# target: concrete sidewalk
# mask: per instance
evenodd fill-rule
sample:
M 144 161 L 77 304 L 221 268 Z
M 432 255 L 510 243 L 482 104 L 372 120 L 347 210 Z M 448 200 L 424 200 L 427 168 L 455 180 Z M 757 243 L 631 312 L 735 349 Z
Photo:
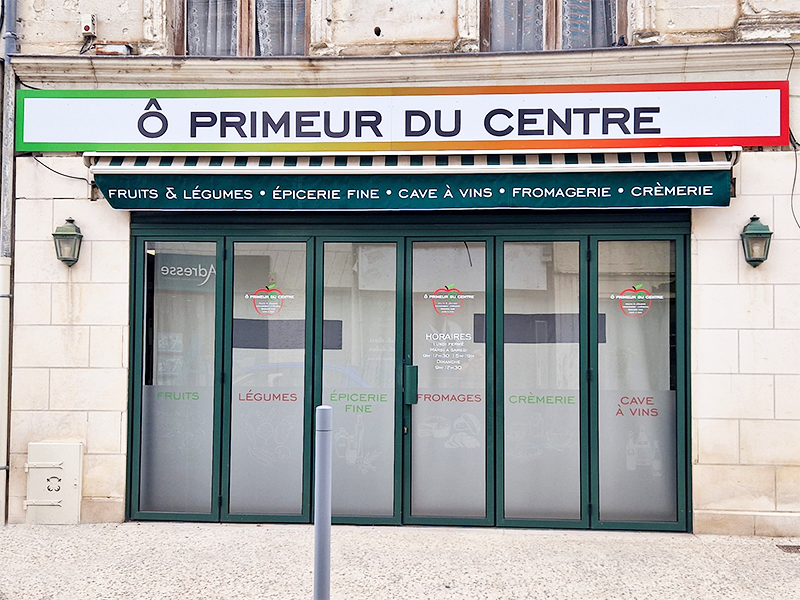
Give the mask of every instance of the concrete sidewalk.
M 679 599 L 722 600 L 800 600 L 800 553 L 785 553 L 777 545 L 798 545 L 800 540 L 679 534 L 403 527 L 333 527 L 331 597 L 344 600 L 377 599 L 511 599 L 662 600 Z M 182 600 L 311 599 L 313 595 L 313 527 L 305 525 L 238 525 L 155 523 L 130 523 L 115 525 L 47 526 L 12 525 L 0 528 L 0 600 L 178 599 Z

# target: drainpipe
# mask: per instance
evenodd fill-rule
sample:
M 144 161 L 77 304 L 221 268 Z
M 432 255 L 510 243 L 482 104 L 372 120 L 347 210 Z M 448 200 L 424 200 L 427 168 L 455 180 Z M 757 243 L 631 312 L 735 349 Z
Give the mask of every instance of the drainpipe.
M 2 114 L 2 148 L 0 148 L 0 172 L 2 176 L 2 186 L 0 190 L 0 525 L 7 523 L 8 501 L 10 409 L 10 385 L 11 283 L 12 255 L 12 226 L 14 195 L 14 125 L 16 80 L 10 61 L 10 56 L 17 53 L 17 0 L 5 0 L 6 25 L 5 42 L 5 59 L 3 67 Z

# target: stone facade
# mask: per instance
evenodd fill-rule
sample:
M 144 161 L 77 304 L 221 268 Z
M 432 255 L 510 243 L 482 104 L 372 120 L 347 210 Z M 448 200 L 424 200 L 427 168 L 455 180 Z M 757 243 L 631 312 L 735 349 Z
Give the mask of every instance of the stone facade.
M 692 211 L 691 357 L 693 518 L 695 532 L 800 536 L 800 304 L 800 232 L 790 208 L 800 215 L 800 179 L 792 199 L 796 154 L 785 148 L 744 151 L 734 172 L 738 188 L 729 208 Z M 80 156 L 65 154 L 16 158 L 13 343 L 10 443 L 9 523 L 25 522 L 26 481 L 23 466 L 29 441 L 80 441 L 85 446 L 82 521 L 111 522 L 124 520 L 128 415 L 130 215 L 114 210 L 81 179 L 90 176 Z M 170 0 L 67 1 L 37 0 L 20 4 L 20 46 L 22 54 L 60 54 L 59 59 L 11 63 L 24 83 L 46 88 L 130 88 L 142 82 L 159 87 L 319 85 L 384 85 L 388 82 L 435 84 L 591 83 L 693 81 L 780 80 L 787 77 L 792 53 L 789 48 L 733 46 L 724 57 L 676 48 L 567 53 L 550 55 L 493 57 L 464 67 L 439 56 L 412 64 L 340 62 L 335 76 L 330 63 L 280 62 L 285 72 L 249 74 L 228 63 L 203 62 L 202 73 L 182 73 L 184 62 L 136 67 L 140 81 L 121 65 L 108 67 L 68 59 L 80 50 L 79 14 L 96 13 L 100 41 L 128 44 L 139 54 L 170 54 L 172 49 L 166 18 L 175 8 Z M 316 55 L 446 53 L 478 51 L 479 0 L 437 0 L 423 5 L 385 0 L 311 0 L 310 49 Z M 788 0 L 739 1 L 637 0 L 631 4 L 628 35 L 634 45 L 800 39 L 798 3 Z M 743 261 L 739 232 L 754 213 L 775 232 L 769 261 L 755 270 Z M 85 233 L 81 261 L 69 270 L 54 260 L 51 233 L 66 217 L 74 217 Z M 800 74 L 790 73 L 791 123 L 800 131 Z M 57 175 L 41 163 L 73 178 Z

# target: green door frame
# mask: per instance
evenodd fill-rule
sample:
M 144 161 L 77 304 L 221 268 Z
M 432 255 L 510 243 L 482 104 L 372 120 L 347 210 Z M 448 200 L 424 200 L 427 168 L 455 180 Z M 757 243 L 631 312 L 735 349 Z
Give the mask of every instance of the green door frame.
M 432 236 L 409 236 L 406 240 L 405 252 L 407 266 L 405 276 L 405 311 L 403 365 L 413 365 L 412 307 L 413 277 L 413 247 L 415 242 L 478 242 L 485 243 L 485 273 L 484 284 L 486 292 L 485 319 L 486 336 L 485 375 L 486 402 L 484 402 L 486 435 L 485 452 L 485 501 L 486 515 L 482 518 L 438 517 L 416 516 L 411 515 L 412 464 L 411 449 L 413 436 L 411 414 L 412 406 L 404 404 L 403 431 L 409 431 L 403 449 L 404 478 L 403 491 L 403 524 L 418 524 L 460 526 L 466 525 L 479 526 L 495 525 L 495 497 L 494 490 L 495 470 L 494 451 L 495 438 L 494 411 L 495 345 L 489 342 L 494 339 L 495 331 L 494 314 L 495 299 L 493 292 L 495 284 L 494 236 L 468 234 L 464 235 L 447 234 Z
M 617 220 L 607 213 L 598 218 L 576 213 L 553 215 L 526 214 L 527 220 L 501 214 L 485 219 L 451 214 L 448 221 L 431 224 L 429 216 L 389 215 L 385 220 L 397 222 L 409 235 L 386 235 L 385 225 L 376 225 L 372 214 L 340 221 L 298 222 L 290 215 L 285 222 L 243 225 L 241 220 L 193 215 L 184 220 L 197 232 L 191 234 L 168 219 L 146 218 L 132 224 L 130 375 L 127 518 L 141 520 L 276 522 L 310 522 L 313 512 L 311 488 L 313 473 L 313 408 L 321 403 L 322 355 L 323 248 L 326 242 L 384 242 L 397 244 L 396 408 L 395 511 L 393 518 L 334 517 L 334 523 L 496 525 L 507 527 L 546 527 L 685 531 L 690 528 L 691 486 L 688 475 L 689 439 L 689 292 L 688 219 L 641 213 L 623 213 Z M 597 405 L 597 372 L 588 370 L 597 362 L 596 327 L 596 261 L 598 241 L 668 239 L 676 243 L 676 331 L 678 367 L 677 376 L 678 519 L 675 523 L 600 522 L 597 499 Z M 581 300 L 581 370 L 590 376 L 581 382 L 581 412 L 589 417 L 581 420 L 582 519 L 573 521 L 503 519 L 502 512 L 503 341 L 501 324 L 503 317 L 503 242 L 520 241 L 580 241 L 582 264 L 580 276 Z M 412 241 L 486 241 L 487 340 L 494 339 L 495 345 L 487 343 L 486 383 L 487 399 L 487 514 L 485 519 L 450 519 L 404 516 L 410 505 L 410 448 L 402 429 L 408 426 L 410 413 L 403 401 L 403 366 L 411 361 L 410 333 Z M 306 395 L 314 400 L 306 403 L 304 436 L 306 452 L 304 459 L 303 510 L 302 515 L 228 515 L 226 478 L 230 467 L 227 455 L 230 445 L 230 379 L 232 353 L 230 325 L 233 311 L 225 290 L 231 290 L 233 243 L 245 241 L 307 241 L 307 264 Z M 213 490 L 212 511 L 208 514 L 146 512 L 139 510 L 139 492 L 144 305 L 145 243 L 152 241 L 211 241 L 217 243 L 217 315 L 214 367 L 223 375 L 215 380 Z

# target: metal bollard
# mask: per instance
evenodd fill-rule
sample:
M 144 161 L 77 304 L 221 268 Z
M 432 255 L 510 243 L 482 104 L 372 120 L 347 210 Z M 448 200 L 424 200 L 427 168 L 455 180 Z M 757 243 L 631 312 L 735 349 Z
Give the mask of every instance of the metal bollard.
M 314 580 L 314 600 L 330 600 L 330 562 L 331 526 L 332 437 L 332 406 L 317 406 L 315 413 L 315 487 L 314 520 L 315 527 Z

